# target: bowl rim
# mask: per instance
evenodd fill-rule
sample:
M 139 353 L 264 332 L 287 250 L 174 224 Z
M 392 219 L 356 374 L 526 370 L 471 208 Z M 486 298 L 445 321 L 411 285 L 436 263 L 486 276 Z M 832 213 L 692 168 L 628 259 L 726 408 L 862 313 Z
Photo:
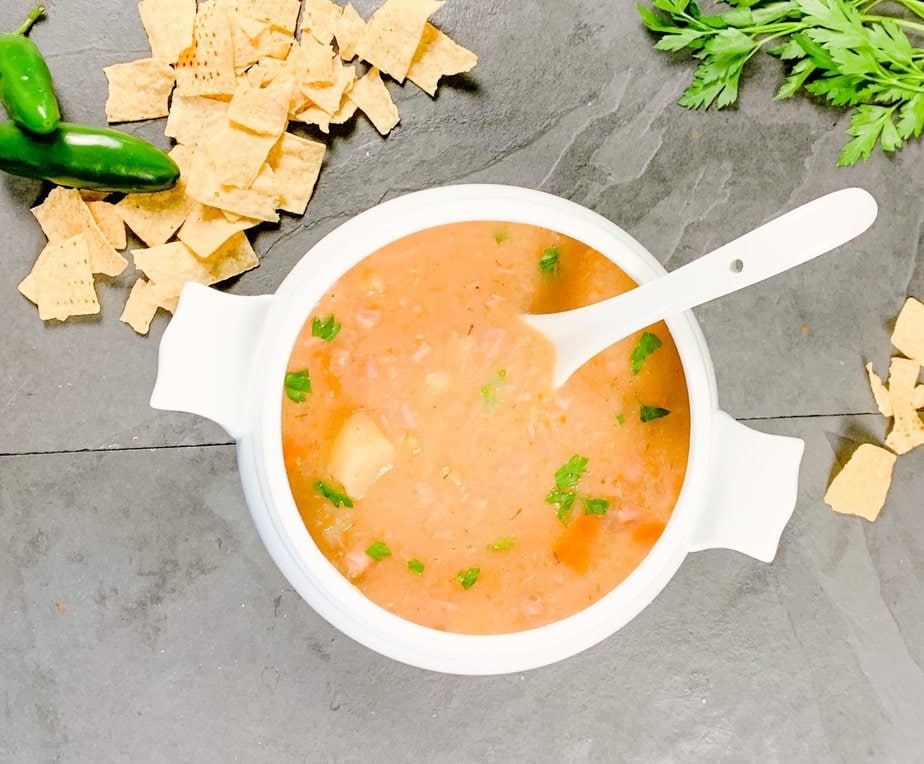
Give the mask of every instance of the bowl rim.
M 255 351 L 251 389 L 258 403 L 252 407 L 249 431 L 239 442 L 239 459 L 249 505 L 271 555 L 295 589 L 318 613 L 346 635 L 381 654 L 421 668 L 457 674 L 500 674 L 543 666 L 574 655 L 613 634 L 649 604 L 676 572 L 689 550 L 689 539 L 707 505 L 717 395 L 713 366 L 702 333 L 690 310 L 666 320 L 682 361 L 690 402 L 691 429 L 687 473 L 676 506 L 661 538 L 625 580 L 598 601 L 567 618 L 530 630 L 496 635 L 472 635 L 444 632 L 416 624 L 377 606 L 350 583 L 318 549 L 299 514 L 290 490 L 282 454 L 280 390 L 291 350 L 304 323 L 325 291 L 352 267 L 383 246 L 412 233 L 448 223 L 482 221 L 526 223 L 557 231 L 592 247 L 616 263 L 639 284 L 667 272 L 647 250 L 620 227 L 581 205 L 543 192 L 493 184 L 468 184 L 434 188 L 397 197 L 356 215 L 322 238 L 299 260 L 277 290 Z

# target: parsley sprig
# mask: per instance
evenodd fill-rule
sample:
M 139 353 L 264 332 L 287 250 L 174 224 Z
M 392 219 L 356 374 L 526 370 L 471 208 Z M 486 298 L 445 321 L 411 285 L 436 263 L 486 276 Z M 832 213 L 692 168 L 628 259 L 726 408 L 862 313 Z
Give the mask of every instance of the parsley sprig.
M 690 109 L 728 106 L 737 100 L 741 74 L 747 62 L 762 49 L 784 61 L 788 74 L 775 96 L 783 100 L 801 92 L 825 99 L 833 106 L 855 108 L 847 132 L 850 137 L 837 162 L 844 167 L 868 158 L 878 142 L 885 152 L 896 152 L 907 139 L 919 137 L 924 129 L 924 49 L 913 45 L 904 31 L 924 35 L 924 0 L 896 0 L 891 7 L 900 9 L 902 16 L 874 13 L 884 0 L 726 0 L 733 8 L 721 13 L 703 14 L 694 0 L 653 0 L 654 9 L 638 6 L 644 24 L 660 37 L 655 48 L 666 51 L 690 50 L 699 61 L 691 83 L 678 102 Z

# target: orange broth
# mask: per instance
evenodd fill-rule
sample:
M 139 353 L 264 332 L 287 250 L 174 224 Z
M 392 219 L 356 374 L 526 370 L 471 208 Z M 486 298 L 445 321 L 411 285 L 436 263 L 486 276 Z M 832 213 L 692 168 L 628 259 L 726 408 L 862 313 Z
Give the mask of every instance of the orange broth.
M 648 328 L 662 343 L 633 375 L 631 358 L 642 331 L 616 344 L 584 366 L 557 392 L 552 387 L 553 347 L 518 318 L 523 312 L 560 312 L 629 291 L 636 284 L 605 256 L 566 236 L 533 226 L 491 222 L 468 222 L 427 229 L 384 247 L 353 268 L 326 294 L 304 327 L 292 352 L 282 406 L 283 450 L 292 493 L 309 532 L 325 556 L 371 600 L 399 616 L 435 629 L 472 634 L 506 633 L 540 626 L 572 615 L 610 592 L 639 564 L 660 536 L 680 493 L 687 463 L 690 423 L 687 389 L 678 352 L 664 323 Z M 556 474 L 574 455 L 588 459 L 582 475 L 559 475 L 559 494 L 555 496 Z M 643 422 L 643 406 L 670 412 Z M 337 493 L 350 497 L 353 508 L 342 505 Z M 310 377 L 311 391 L 304 390 L 305 371 Z M 329 342 L 334 321 L 342 326 Z

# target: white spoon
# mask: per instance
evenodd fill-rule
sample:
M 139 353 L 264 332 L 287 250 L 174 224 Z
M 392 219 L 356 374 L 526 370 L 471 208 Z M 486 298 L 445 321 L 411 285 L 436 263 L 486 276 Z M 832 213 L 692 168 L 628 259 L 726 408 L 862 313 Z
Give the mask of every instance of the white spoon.
M 553 381 L 556 388 L 564 384 L 572 374 L 594 356 L 626 336 L 675 314 L 739 290 L 796 267 L 849 241 L 864 232 L 877 218 L 877 205 L 873 197 L 861 188 L 848 188 L 825 195 L 769 222 L 681 268 L 618 296 L 578 309 L 556 313 L 523 315 L 523 320 L 551 340 L 558 351 Z

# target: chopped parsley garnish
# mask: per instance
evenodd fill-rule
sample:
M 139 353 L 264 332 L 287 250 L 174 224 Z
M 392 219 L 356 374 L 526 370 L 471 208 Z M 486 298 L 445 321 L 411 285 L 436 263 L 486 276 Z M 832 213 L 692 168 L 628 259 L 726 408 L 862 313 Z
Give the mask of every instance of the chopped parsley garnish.
M 649 422 L 666 416 L 671 413 L 669 409 L 655 406 L 642 405 L 640 411 L 640 418 L 642 422 Z
M 498 398 L 498 394 L 505 384 L 506 370 L 502 369 L 497 372 L 488 383 L 480 388 L 480 394 L 483 405 L 486 409 L 495 408 L 499 403 Z
M 650 332 L 644 332 L 637 342 L 632 352 L 631 359 L 631 367 L 633 376 L 639 374 L 648 356 L 658 349 L 662 346 L 662 342 L 658 336 Z
M 286 373 L 284 383 L 285 394 L 294 402 L 300 403 L 305 401 L 308 393 L 311 393 L 312 389 L 310 375 L 308 369 L 296 372 L 290 372 Z
M 502 538 L 488 545 L 488 549 L 492 551 L 504 551 L 513 548 L 516 544 L 516 539 L 512 538 Z
M 462 586 L 464 590 L 469 590 L 478 580 L 480 573 L 480 568 L 474 567 L 461 572 L 457 574 L 456 579 Z
M 572 490 L 578 485 L 586 470 L 588 458 L 577 455 L 574 455 L 555 472 L 555 487 L 546 497 L 546 502 L 556 507 L 556 516 L 561 522 L 566 522 L 577 497 L 576 491 Z
M 605 499 L 601 499 L 583 498 L 584 512 L 587 515 L 605 515 L 609 507 L 609 501 Z
M 555 472 L 555 484 L 557 489 L 563 489 L 574 488 L 580 481 L 586 471 L 586 468 L 589 458 L 578 455 L 573 455 L 566 463 Z
M 616 416 L 616 419 L 619 425 L 623 425 L 625 422 L 625 418 L 624 414 L 621 413 Z
M 544 274 L 551 274 L 557 271 L 559 267 L 560 255 L 560 251 L 558 247 L 549 247 L 543 251 L 538 261 L 539 270 Z
M 508 233 L 504 230 L 497 230 L 494 235 L 495 240 L 497 244 L 501 244 L 508 239 Z
M 316 492 L 331 502 L 335 508 L 343 506 L 351 508 L 355 505 L 352 500 L 346 493 L 342 493 L 323 481 L 320 480 L 314 483 L 313 487 Z
M 318 337 L 328 342 L 332 342 L 341 329 L 341 324 L 335 320 L 334 314 L 332 314 L 323 319 L 315 317 L 312 322 L 312 332 L 313 336 Z
M 392 553 L 389 547 L 382 541 L 376 541 L 365 550 L 366 555 L 376 561 L 380 561 L 392 555 Z
M 425 566 L 420 560 L 416 559 L 412 559 L 407 562 L 407 566 L 410 571 L 419 576 L 424 572 Z

